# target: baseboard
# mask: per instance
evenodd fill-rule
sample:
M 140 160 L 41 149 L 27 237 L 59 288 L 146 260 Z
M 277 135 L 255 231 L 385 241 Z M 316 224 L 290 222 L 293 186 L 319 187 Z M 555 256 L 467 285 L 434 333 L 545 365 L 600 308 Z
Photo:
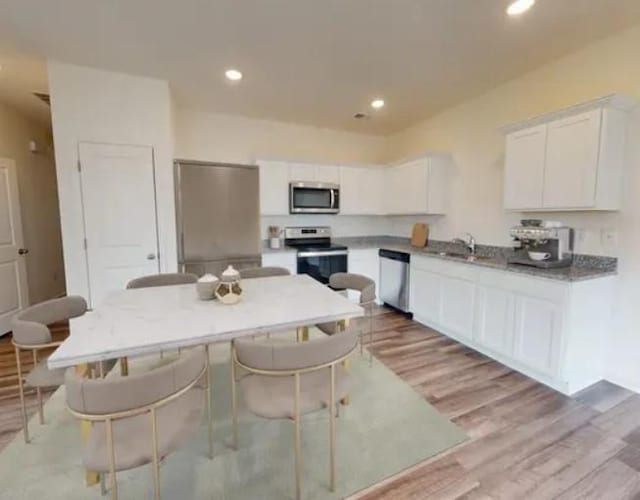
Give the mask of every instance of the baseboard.
M 636 393 L 640 393 L 640 381 L 637 379 L 632 379 L 622 376 L 617 375 L 612 373 L 607 373 L 603 379 L 611 383 L 619 386 Z

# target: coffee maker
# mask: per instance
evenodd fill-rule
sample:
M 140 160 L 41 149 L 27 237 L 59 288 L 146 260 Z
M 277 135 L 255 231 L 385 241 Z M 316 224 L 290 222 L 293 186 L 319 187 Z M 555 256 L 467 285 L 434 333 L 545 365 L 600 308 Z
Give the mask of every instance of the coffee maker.
M 510 235 L 513 240 L 514 253 L 507 261 L 512 264 L 518 264 L 544 268 L 566 267 L 571 265 L 573 260 L 574 230 L 556 222 L 536 220 L 521 220 L 521 225 L 513 227 L 510 231 Z

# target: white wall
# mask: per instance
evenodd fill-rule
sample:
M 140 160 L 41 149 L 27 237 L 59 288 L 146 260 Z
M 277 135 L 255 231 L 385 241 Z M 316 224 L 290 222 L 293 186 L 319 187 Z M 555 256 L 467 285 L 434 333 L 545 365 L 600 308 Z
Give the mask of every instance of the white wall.
M 174 155 L 170 90 L 167 82 L 78 66 L 54 61 L 48 61 L 49 85 L 52 102 L 52 117 L 55 146 L 67 287 L 68 293 L 88 296 L 88 279 L 83 242 L 82 210 L 79 179 L 77 167 L 79 141 L 88 141 L 153 146 L 154 152 L 161 270 L 166 273 L 177 269 L 175 217 L 172 162 Z
M 256 158 L 280 157 L 290 159 L 314 161 L 329 163 L 333 162 L 376 163 L 384 154 L 386 140 L 381 137 L 328 129 L 264 120 L 178 108 L 175 117 L 176 141 L 176 157 L 183 159 L 237 163 L 255 163 Z
M 498 129 L 505 124 L 605 95 L 618 92 L 640 99 L 640 59 L 637 54 L 640 43 L 640 25 L 589 45 L 570 55 L 497 87 L 491 91 L 462 103 L 389 138 L 389 160 L 413 154 L 426 150 L 446 150 L 452 153 L 455 165 L 450 194 L 450 213 L 434 222 L 433 234 L 441 238 L 450 238 L 464 231 L 471 231 L 481 243 L 508 244 L 508 227 L 518 222 L 521 214 L 508 214 L 502 208 L 503 188 L 504 138 Z M 640 364 L 637 359 L 640 346 L 640 241 L 640 111 L 631 116 L 631 129 L 628 135 L 628 162 L 624 210 L 611 213 L 572 213 L 534 214 L 543 217 L 561 220 L 578 229 L 577 252 L 619 256 L 620 274 L 618 292 L 614 314 L 615 323 L 607 334 L 608 358 L 608 378 L 640 391 Z M 606 232 L 614 235 L 612 243 L 602 237 Z
M 56 175 L 51 140 L 50 131 L 4 103 L 0 103 L 0 157 L 13 159 L 16 165 L 25 248 L 29 248 L 29 253 L 25 256 L 30 303 L 36 303 L 62 295 L 65 291 L 60 222 L 56 184 Z M 28 150 L 30 140 L 36 140 L 41 149 L 36 155 Z

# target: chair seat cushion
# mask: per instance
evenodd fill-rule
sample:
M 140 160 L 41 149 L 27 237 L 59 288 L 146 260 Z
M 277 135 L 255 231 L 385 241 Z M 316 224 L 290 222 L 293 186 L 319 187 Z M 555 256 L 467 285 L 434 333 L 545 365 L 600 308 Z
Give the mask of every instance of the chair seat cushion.
M 199 427 L 203 418 L 205 406 L 203 389 L 194 387 L 175 400 L 156 410 L 159 460 L 176 449 L 190 437 Z M 152 429 L 150 411 L 137 416 L 113 420 L 113 435 L 115 455 L 115 470 L 131 469 L 152 462 Z M 98 422 L 93 425 L 84 449 L 83 462 L 87 469 L 99 472 L 109 471 L 109 458 L 105 422 Z
M 244 377 L 240 382 L 245 401 L 249 411 L 261 417 L 268 418 L 294 418 L 294 393 L 295 387 L 294 376 L 271 376 L 251 374 Z M 300 375 L 300 415 L 321 409 L 329 405 L 330 393 L 330 373 L 329 368 L 319 370 Z M 347 395 L 349 374 L 342 365 L 338 364 L 335 369 L 336 373 L 335 384 L 335 401 L 337 402 Z
M 39 361 L 35 367 L 29 372 L 25 378 L 27 384 L 32 387 L 50 387 L 59 386 L 64 384 L 65 368 L 55 369 L 49 369 L 47 365 L 47 361 L 43 359 Z
M 338 323 L 334 321 L 335 322 L 320 323 L 315 326 L 319 329 L 324 333 L 328 335 L 332 335 L 336 334 L 339 330 Z

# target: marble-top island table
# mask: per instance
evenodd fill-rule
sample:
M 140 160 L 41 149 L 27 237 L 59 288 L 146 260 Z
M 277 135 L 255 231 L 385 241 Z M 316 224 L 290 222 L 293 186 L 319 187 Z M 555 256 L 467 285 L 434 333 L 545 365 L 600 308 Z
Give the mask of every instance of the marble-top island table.
M 53 369 L 120 358 L 132 357 L 174 349 L 231 340 L 256 334 L 294 329 L 319 323 L 337 321 L 363 316 L 364 310 L 358 305 L 306 275 L 275 277 L 242 280 L 243 298 L 238 304 L 226 305 L 216 301 L 199 301 L 194 284 L 123 290 L 114 292 L 93 310 L 70 321 L 70 335 L 48 359 L 48 366 Z

